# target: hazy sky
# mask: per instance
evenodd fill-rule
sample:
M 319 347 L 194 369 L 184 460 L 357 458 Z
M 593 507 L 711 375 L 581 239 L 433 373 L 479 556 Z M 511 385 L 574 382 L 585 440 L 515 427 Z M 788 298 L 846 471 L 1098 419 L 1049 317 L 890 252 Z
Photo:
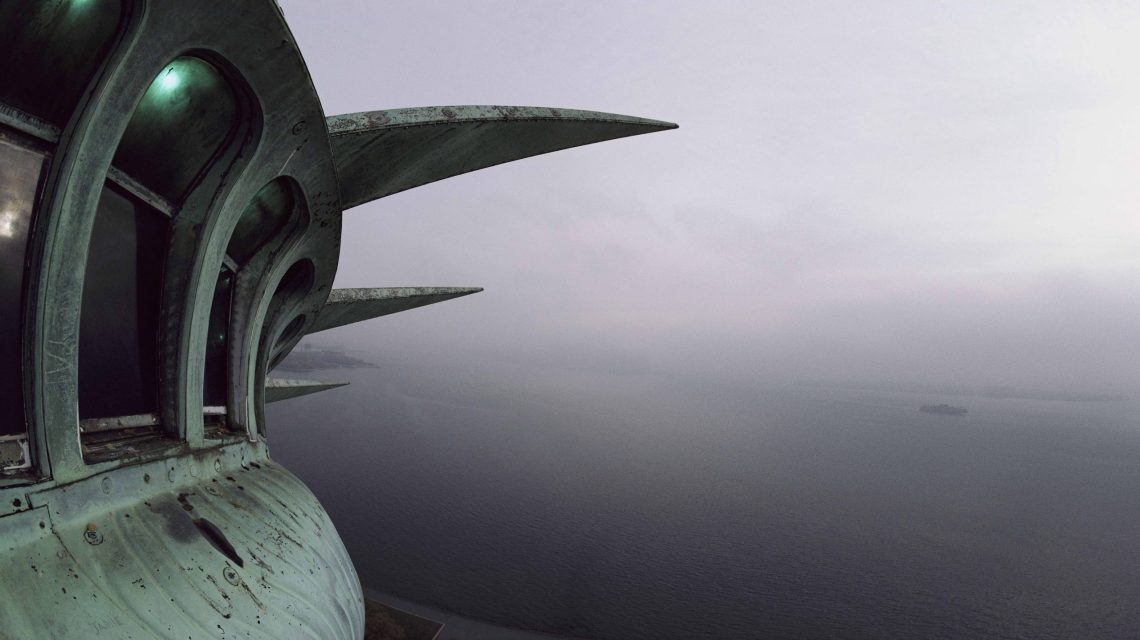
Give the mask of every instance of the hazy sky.
M 1126 2 L 1032 3 L 903 2 L 514 1 L 280 0 L 329 115 L 384 108 L 458 104 L 517 104 L 609 111 L 679 122 L 681 129 L 561 152 L 446 180 L 347 211 L 338 286 L 480 285 L 485 293 L 318 336 L 317 341 L 453 356 L 461 364 L 492 358 L 637 371 L 689 371 L 709 377 L 911 381 L 1130 391 L 1140 380 L 1140 179 L 1140 8 Z

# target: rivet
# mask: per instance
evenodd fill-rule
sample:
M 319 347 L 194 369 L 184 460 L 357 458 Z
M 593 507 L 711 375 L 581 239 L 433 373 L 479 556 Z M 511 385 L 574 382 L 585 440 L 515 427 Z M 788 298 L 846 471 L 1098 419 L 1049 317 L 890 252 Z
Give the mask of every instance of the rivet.
M 84 540 L 89 544 L 94 545 L 98 545 L 102 543 L 104 539 L 102 534 L 96 530 L 96 526 L 92 523 L 88 523 L 84 532 Z
M 220 472 L 222 468 L 221 460 L 216 458 L 214 461 L 214 468 L 216 472 Z
M 291 130 L 293 135 L 299 135 L 307 130 L 307 121 L 302 120 L 294 124 Z
M 167 477 L 169 482 L 174 482 L 176 477 L 176 472 L 174 468 L 173 467 L 169 469 L 168 470 Z
M 112 481 L 109 476 L 103 478 L 101 484 L 103 493 L 109 495 L 112 489 Z
M 212 495 L 217 496 L 219 495 L 218 490 L 211 484 L 209 484 L 205 486 L 205 490 Z
M 227 582 L 235 586 L 239 585 L 241 581 L 239 576 L 235 570 L 231 567 L 227 565 L 223 570 L 223 576 Z

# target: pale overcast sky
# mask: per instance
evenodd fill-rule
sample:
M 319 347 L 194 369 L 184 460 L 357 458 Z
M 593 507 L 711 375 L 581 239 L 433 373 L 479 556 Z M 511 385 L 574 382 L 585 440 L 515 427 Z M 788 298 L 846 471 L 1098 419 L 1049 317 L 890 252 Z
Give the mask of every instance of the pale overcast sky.
M 318 336 L 318 342 L 451 355 L 460 364 L 493 357 L 547 364 L 673 372 L 753 380 L 815 378 L 979 384 L 1130 392 L 1140 380 L 1140 180 L 1140 5 L 1122 2 L 953 2 L 503 1 L 281 0 L 328 114 L 422 105 L 505 104 L 594 109 L 674 121 L 681 129 L 566 151 L 453 178 L 347 211 L 338 286 L 480 285 L 485 293 Z

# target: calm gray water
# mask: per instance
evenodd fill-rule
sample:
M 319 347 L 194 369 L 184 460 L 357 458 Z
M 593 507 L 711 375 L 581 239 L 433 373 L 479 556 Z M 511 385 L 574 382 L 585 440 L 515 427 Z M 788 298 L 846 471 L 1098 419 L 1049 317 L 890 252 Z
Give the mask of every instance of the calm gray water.
M 1136 404 L 952 398 L 776 385 L 717 385 L 652 376 L 534 368 L 488 363 L 475 368 L 373 355 L 383 368 L 307 373 L 304 377 L 350 380 L 352 387 L 270 407 L 272 454 L 306 481 L 327 507 L 367 586 L 419 603 L 498 624 L 597 639 L 712 638 L 1140 638 L 1140 430 Z M 943 401 L 968 407 L 970 414 L 959 418 L 918 413 L 919 403 Z

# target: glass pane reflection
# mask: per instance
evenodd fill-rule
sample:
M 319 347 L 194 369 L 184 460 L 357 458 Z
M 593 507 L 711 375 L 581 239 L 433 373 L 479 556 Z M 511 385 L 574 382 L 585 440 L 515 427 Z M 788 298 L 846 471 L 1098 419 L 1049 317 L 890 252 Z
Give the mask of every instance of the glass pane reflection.
M 40 175 L 44 165 L 43 156 L 0 137 L 0 436 L 22 434 L 25 430 L 25 421 L 23 400 L 21 339 L 23 287 L 27 239 Z

